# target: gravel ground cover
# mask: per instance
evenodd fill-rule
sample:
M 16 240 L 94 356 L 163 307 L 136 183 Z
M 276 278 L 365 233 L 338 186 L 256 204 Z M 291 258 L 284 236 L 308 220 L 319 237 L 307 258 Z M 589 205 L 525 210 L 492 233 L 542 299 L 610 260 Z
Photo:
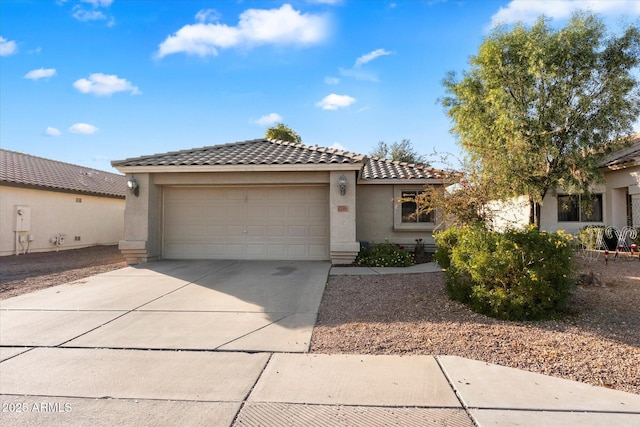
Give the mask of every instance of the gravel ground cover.
M 0 257 L 0 300 L 52 286 L 59 285 L 101 273 L 128 266 L 116 245 L 109 245 L 53 252 L 33 253 Z
M 602 284 L 578 285 L 570 303 L 570 315 L 562 320 L 538 322 L 510 322 L 497 320 L 472 312 L 463 305 L 449 300 L 444 289 L 443 273 L 375 276 L 331 276 L 325 292 L 311 342 L 311 351 L 317 353 L 406 354 L 455 355 L 634 393 L 640 393 L 640 262 L 636 261 L 624 260 L 611 261 L 606 266 L 602 259 L 591 262 L 576 259 L 579 270 L 586 273 L 594 272 Z

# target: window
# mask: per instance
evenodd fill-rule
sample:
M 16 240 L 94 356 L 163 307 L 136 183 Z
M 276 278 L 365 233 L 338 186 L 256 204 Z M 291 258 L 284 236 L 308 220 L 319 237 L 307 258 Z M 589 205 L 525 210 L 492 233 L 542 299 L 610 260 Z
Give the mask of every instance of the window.
M 557 195 L 558 207 L 558 222 L 603 222 L 602 205 L 602 194 L 595 194 L 590 197 L 582 197 L 578 195 Z
M 418 214 L 418 204 L 415 199 L 422 195 L 425 195 L 424 186 L 419 184 L 413 185 L 393 185 L 393 198 L 391 202 L 393 210 L 393 229 L 396 231 L 427 232 L 432 231 L 436 228 L 437 215 L 437 211 L 426 212 Z
M 418 210 L 419 207 L 415 200 L 419 195 L 423 195 L 424 191 L 402 191 L 402 199 L 410 199 L 414 201 L 405 200 L 401 204 L 401 223 L 431 223 L 435 222 L 433 211 L 419 213 Z

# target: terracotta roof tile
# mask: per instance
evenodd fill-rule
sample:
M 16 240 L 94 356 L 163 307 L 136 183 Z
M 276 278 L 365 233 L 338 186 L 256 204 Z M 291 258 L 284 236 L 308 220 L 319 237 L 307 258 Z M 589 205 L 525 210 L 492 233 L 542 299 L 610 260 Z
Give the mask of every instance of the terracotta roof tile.
M 125 176 L 34 156 L 8 150 L 0 149 L 0 184 L 4 183 L 34 187 L 41 187 L 61 191 L 66 191 L 125 198 L 126 180 Z
M 362 159 L 352 153 L 329 148 L 315 147 L 268 139 L 259 139 L 165 153 L 126 159 L 112 162 L 112 166 L 194 166 L 217 165 L 275 165 L 298 164 L 323 164 L 356 163 Z
M 269 139 L 258 139 L 252 140 L 145 156 L 111 162 L 114 167 L 148 166 L 174 166 L 239 165 L 275 165 L 298 164 L 363 164 L 361 177 L 364 180 L 403 179 L 435 179 L 440 178 L 439 171 L 432 168 L 371 157 L 338 149 L 324 147 L 303 145 Z
M 366 159 L 362 173 L 362 179 L 371 179 L 375 180 L 380 179 L 441 179 L 440 171 L 429 167 L 384 159 L 374 157 Z

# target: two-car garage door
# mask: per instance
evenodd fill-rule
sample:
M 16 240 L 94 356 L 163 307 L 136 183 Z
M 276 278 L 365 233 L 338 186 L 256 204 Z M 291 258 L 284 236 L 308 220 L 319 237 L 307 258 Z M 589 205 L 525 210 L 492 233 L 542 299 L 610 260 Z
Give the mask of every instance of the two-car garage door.
M 328 186 L 257 186 L 253 187 L 164 187 L 163 244 L 163 258 L 168 259 L 271 259 L 324 260 L 329 259 L 329 229 Z

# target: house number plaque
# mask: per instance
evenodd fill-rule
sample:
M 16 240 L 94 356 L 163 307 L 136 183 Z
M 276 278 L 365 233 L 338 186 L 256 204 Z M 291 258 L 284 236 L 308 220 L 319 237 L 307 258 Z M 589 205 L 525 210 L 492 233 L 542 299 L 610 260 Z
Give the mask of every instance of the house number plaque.
M 340 212 L 348 212 L 348 210 L 349 210 L 347 205 L 338 205 L 337 207 L 337 211 Z

